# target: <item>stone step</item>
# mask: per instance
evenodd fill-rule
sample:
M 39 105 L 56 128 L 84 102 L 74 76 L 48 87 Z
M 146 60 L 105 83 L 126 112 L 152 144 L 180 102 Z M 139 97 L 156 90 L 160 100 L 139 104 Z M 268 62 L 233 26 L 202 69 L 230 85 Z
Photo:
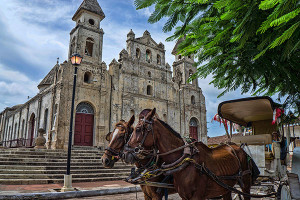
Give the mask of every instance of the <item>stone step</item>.
M 53 163 L 62 162 L 66 163 L 67 161 L 67 159 L 61 158 L 54 159 L 52 158 L 20 158 L 0 157 L 0 163 L 5 161 L 9 162 L 13 162 L 18 163 L 16 162 L 27 163 L 40 162 L 44 162 Z M 94 163 L 100 163 L 102 162 L 100 157 L 96 157 L 93 159 L 71 159 L 71 164 L 72 162 L 77 163 L 83 162 Z
M 21 179 L 23 180 L 17 179 L 0 179 L 0 184 L 11 185 L 21 185 L 40 184 L 55 184 L 62 183 L 65 181 L 62 179 Z M 118 177 L 105 177 L 87 178 L 72 178 L 72 182 L 90 182 L 103 181 L 107 181 L 122 180 L 128 177 L 126 176 L 122 176 Z
M 22 155 L 22 158 L 26 158 L 39 159 L 67 159 L 67 156 L 53 156 L 37 155 Z M 72 155 L 71 157 L 72 161 L 74 159 L 101 159 L 102 156 L 100 155 L 81 156 L 76 155 Z M 8 158 L 19 159 L 20 157 L 20 155 L 15 155 L 12 154 L 8 155 L 0 155 L 0 160 L 2 160 L 4 158 Z
M 0 155 L 9 154 L 21 154 L 38 155 L 66 155 L 69 153 L 66 151 L 53 152 L 51 151 L 25 151 L 27 150 L 21 151 L 1 151 L 0 149 Z M 105 152 L 103 151 L 90 151 L 76 150 L 72 150 L 71 154 L 102 154 Z
M 54 170 L 58 169 L 66 171 L 66 164 L 63 166 L 44 166 L 24 165 L 0 165 L 0 170 Z M 106 169 L 108 168 L 104 168 L 103 165 L 99 165 L 91 166 L 88 165 L 84 166 L 77 166 L 71 165 L 71 170 L 79 170 L 98 169 Z M 129 169 L 133 167 L 134 166 L 128 165 L 126 165 L 122 163 L 115 163 L 115 165 L 113 169 Z
M 52 156 L 44 155 L 31 155 L 23 154 L 25 155 L 21 155 L 22 159 L 23 158 L 44 159 L 67 159 L 67 155 L 63 156 L 59 156 L 51 155 Z M 72 155 L 71 158 L 74 159 L 101 159 L 102 155 L 94 155 L 90 154 L 90 155 L 83 156 L 79 155 Z M 9 154 L 7 155 L 0 155 L 0 160 L 2 160 L 2 158 L 20 158 L 20 156 L 20 155 L 14 154 Z
M 26 166 L 24 165 L 30 166 L 28 165 L 39 166 L 55 166 L 57 167 L 66 166 L 66 162 L 26 162 L 18 163 L 10 161 L 0 161 L 0 166 L 3 165 L 21 165 Z M 82 162 L 75 162 L 71 161 L 71 166 L 90 166 L 103 166 L 101 161 L 100 160 L 97 162 L 86 162 L 88 161 Z M 116 164 L 118 164 L 117 162 Z
M 66 171 L 66 169 L 52 170 L 34 170 L 28 169 L 24 170 L 10 169 L 0 169 L 0 174 L 64 174 Z M 128 173 L 130 172 L 130 168 L 126 167 L 128 168 L 112 169 L 104 169 L 106 168 L 100 169 L 84 169 L 86 170 L 71 169 L 71 174 L 85 174 L 100 173 L 98 174 L 105 173 Z
M 2 174 L 0 175 L 1 179 L 62 179 L 64 178 L 64 174 Z M 75 178 L 88 178 L 107 177 L 112 177 L 127 176 L 131 173 L 129 172 L 121 172 L 117 173 L 102 173 L 96 174 L 92 173 L 86 174 L 72 174 L 72 177 Z

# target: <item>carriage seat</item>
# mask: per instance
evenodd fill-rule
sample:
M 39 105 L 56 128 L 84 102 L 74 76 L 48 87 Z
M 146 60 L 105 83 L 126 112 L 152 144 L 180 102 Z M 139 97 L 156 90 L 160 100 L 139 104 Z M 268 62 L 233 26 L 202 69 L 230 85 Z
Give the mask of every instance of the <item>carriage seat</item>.
M 248 145 L 263 145 L 272 144 L 272 138 L 271 134 L 260 134 L 262 135 L 258 135 L 240 136 L 232 137 L 231 141 L 238 144 L 246 143 Z M 265 151 L 265 159 L 268 160 L 273 160 L 274 158 L 274 154 L 271 152 Z
M 248 145 L 261 145 L 272 144 L 272 138 L 271 134 L 260 134 L 262 135 L 258 135 L 240 136 L 236 136 L 231 138 L 231 141 L 238 144 L 246 143 Z

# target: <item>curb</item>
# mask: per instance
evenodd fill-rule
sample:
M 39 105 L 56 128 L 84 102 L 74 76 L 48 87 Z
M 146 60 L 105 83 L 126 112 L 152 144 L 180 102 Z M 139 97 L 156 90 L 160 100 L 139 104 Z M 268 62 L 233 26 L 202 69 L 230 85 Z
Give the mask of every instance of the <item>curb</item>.
M 0 195 L 0 200 L 48 200 L 55 199 L 53 200 L 60 199 L 76 198 L 83 197 L 102 196 L 106 195 L 119 194 L 125 193 L 138 192 L 142 191 L 140 187 L 139 186 L 135 186 L 136 187 L 111 188 L 111 189 L 91 190 L 80 191 L 60 192 L 39 193 L 28 193 L 13 195 Z

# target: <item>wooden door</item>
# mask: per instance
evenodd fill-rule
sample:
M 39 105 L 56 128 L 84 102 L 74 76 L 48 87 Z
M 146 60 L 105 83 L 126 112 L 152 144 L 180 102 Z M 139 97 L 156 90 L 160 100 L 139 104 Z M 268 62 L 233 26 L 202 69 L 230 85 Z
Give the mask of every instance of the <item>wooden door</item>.
M 197 142 L 198 140 L 198 134 L 197 127 L 195 126 L 190 126 L 189 130 L 190 128 L 190 137 L 196 140 Z
M 93 131 L 94 119 L 94 115 L 92 114 L 76 113 L 75 120 L 75 128 L 74 141 L 74 145 L 83 146 L 92 146 L 93 144 Z

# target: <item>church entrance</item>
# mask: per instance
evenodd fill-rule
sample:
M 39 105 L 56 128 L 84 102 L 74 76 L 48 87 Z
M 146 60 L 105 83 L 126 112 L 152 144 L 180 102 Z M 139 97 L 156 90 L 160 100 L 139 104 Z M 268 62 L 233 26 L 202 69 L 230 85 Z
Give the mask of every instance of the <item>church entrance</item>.
M 190 137 L 196 140 L 197 142 L 198 140 L 198 125 L 197 120 L 196 118 L 192 118 L 190 121 L 190 128 L 189 126 Z
M 93 146 L 93 142 L 94 122 L 94 111 L 91 105 L 87 103 L 81 103 L 77 106 L 76 110 L 75 123 L 75 124 L 74 145 L 81 146 Z

